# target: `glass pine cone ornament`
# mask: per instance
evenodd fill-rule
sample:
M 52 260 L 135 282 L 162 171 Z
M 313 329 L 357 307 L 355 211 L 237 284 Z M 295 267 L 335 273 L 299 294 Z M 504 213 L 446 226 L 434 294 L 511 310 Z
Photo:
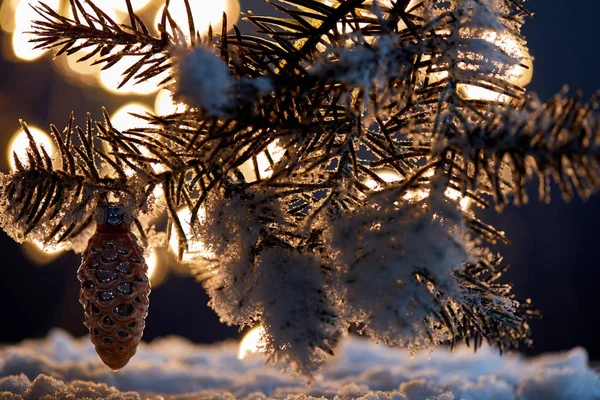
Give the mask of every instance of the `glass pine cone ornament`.
M 99 356 L 106 365 L 115 371 L 124 367 L 135 353 L 144 330 L 149 304 L 150 283 L 148 277 L 148 268 L 143 255 L 143 250 L 130 228 L 131 223 L 122 206 L 103 205 L 98 208 L 96 221 L 97 225 L 95 234 L 91 237 L 83 254 L 81 266 L 78 271 L 78 278 L 81 282 L 80 301 L 84 308 L 84 324 L 89 330 L 91 340 Z

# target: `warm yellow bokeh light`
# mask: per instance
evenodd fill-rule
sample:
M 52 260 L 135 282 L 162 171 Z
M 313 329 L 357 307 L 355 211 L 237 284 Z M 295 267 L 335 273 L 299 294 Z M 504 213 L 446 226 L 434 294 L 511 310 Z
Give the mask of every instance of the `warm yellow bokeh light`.
M 459 202 L 461 209 L 466 210 L 470 205 L 470 200 L 467 196 L 463 197 L 460 192 L 452 188 L 447 188 L 443 194 L 450 199 Z M 383 168 L 375 172 L 378 176 L 387 183 L 401 180 L 400 174 L 391 169 Z M 429 189 L 414 189 L 407 192 L 403 195 L 403 199 L 406 200 L 419 201 L 425 199 L 429 194 Z M 369 178 L 364 181 L 365 185 L 371 189 L 376 191 L 382 189 L 379 183 L 373 179 Z M 431 177 L 434 173 L 433 168 L 423 173 L 423 177 Z
M 466 211 L 469 207 L 471 203 L 471 199 L 467 196 L 463 196 L 460 192 L 452 188 L 447 188 L 445 192 L 444 191 L 445 196 L 455 201 L 458 201 L 461 209 Z
M 50 254 L 59 254 L 63 252 L 64 251 L 64 247 L 60 245 L 44 245 L 42 242 L 38 241 L 33 241 L 33 244 L 45 253 Z
M 531 82 L 533 75 L 533 61 L 526 46 L 518 42 L 515 38 L 505 34 L 499 35 L 495 32 L 490 31 L 485 33 L 482 38 L 489 42 L 494 44 L 511 56 L 520 59 L 520 63 L 524 66 L 518 65 L 510 66 L 503 74 L 503 78 L 513 84 L 524 87 Z M 472 100 L 481 100 L 507 102 L 510 101 L 510 97 L 489 89 L 475 85 L 458 84 L 458 88 L 463 97 Z
M 123 0 L 103 0 L 103 3 L 115 3 L 111 6 L 115 9 L 124 13 L 128 12 L 126 2 Z M 142 9 L 152 2 L 150 0 L 131 0 L 131 3 L 133 11 L 137 11 Z
M 265 152 L 261 152 L 256 156 L 260 178 L 263 179 L 269 178 L 273 173 L 271 164 Z M 258 180 L 252 159 L 250 159 L 240 165 L 239 169 L 248 183 Z M 276 164 L 283 157 L 286 150 L 279 146 L 277 139 L 268 145 L 267 149 L 272 160 Z
M 144 115 L 152 112 L 148 107 L 140 103 L 128 103 L 117 110 L 111 115 L 111 123 L 114 128 L 122 132 L 130 129 L 145 128 L 150 126 L 146 120 L 139 118 L 132 114 Z M 139 145 L 138 148 L 142 155 L 150 158 L 153 155 L 147 147 Z M 164 171 L 164 166 L 161 164 L 152 162 L 151 165 L 154 171 L 158 173 Z M 132 176 L 134 173 L 133 169 L 126 168 L 125 171 L 128 176 Z M 106 151 L 111 151 L 107 142 L 103 142 L 103 145 Z M 157 190 L 161 190 L 158 187 Z
M 127 95 L 132 94 L 147 95 L 157 92 L 160 88 L 159 83 L 164 79 L 165 75 L 163 74 L 154 77 L 148 80 L 138 83 L 135 78 L 130 79 L 126 84 L 119 88 L 120 83 L 123 81 L 125 71 L 141 58 L 138 56 L 125 56 L 122 60 L 111 67 L 107 69 L 100 71 L 98 76 L 100 84 L 106 90 L 119 95 Z
M 201 34 L 207 33 L 210 24 L 214 31 L 220 31 L 222 23 L 223 12 L 227 12 L 228 28 L 232 26 L 238 20 L 240 12 L 240 8 L 238 0 L 197 0 L 190 3 L 195 25 L 195 29 Z M 171 0 L 169 7 L 169 12 L 171 16 L 178 24 L 185 35 L 189 35 L 187 12 L 184 0 Z M 164 6 L 159 9 L 155 18 L 156 27 L 161 22 Z
M 40 241 L 35 240 L 33 241 L 27 241 L 22 244 L 22 250 L 25 256 L 31 261 L 37 265 L 44 265 L 49 263 L 56 259 L 63 251 L 64 253 L 64 249 L 61 245 L 55 246 L 46 246 Z
M 79 53 L 66 57 L 67 61 L 66 64 L 69 69 L 79 75 L 84 82 L 93 86 L 100 86 L 109 91 L 117 94 L 124 95 L 136 94 L 145 95 L 155 92 L 158 88 L 158 83 L 163 79 L 158 77 L 146 82 L 135 84 L 135 80 L 131 80 L 121 88 L 118 88 L 120 83 L 123 79 L 123 72 L 141 58 L 133 56 L 126 56 L 117 64 L 106 70 L 101 70 L 104 64 L 92 65 L 93 61 L 97 60 L 98 56 L 82 62 L 77 62 L 77 60 L 95 49 L 95 45 L 77 52 Z M 118 23 L 129 23 L 126 4 L 124 0 L 105 0 L 100 3 L 95 3 L 114 21 Z M 150 0 L 133 0 L 132 4 L 134 11 L 142 8 L 149 4 Z M 94 15 L 95 13 L 87 3 L 82 4 L 87 13 Z M 73 13 L 69 5 L 68 16 L 72 19 Z
M 213 256 L 203 243 L 197 240 L 193 240 L 191 227 L 190 223 L 191 219 L 191 212 L 186 208 L 180 210 L 177 214 L 182 226 L 187 241 L 188 249 L 184 254 L 182 261 L 185 262 L 189 262 L 198 257 L 207 258 L 214 258 Z M 172 252 L 177 255 L 179 251 L 179 247 L 180 239 L 173 224 L 171 224 L 171 236 L 169 242 L 169 247 Z M 205 219 L 205 209 L 201 207 L 198 213 L 198 219 L 201 224 Z
M 13 154 L 14 152 L 23 165 L 28 163 L 27 150 L 30 145 L 29 139 L 26 133 L 20 129 L 13 134 L 8 146 L 7 157 L 9 161 L 11 170 L 16 171 L 16 165 Z M 40 129 L 29 125 L 29 130 L 33 137 L 38 147 L 43 146 L 46 151 L 51 157 L 56 153 L 56 147 L 51 137 Z
M 78 59 L 84 55 L 83 53 L 70 56 L 65 56 L 66 60 L 67 67 L 72 71 L 77 74 L 82 75 L 97 75 L 100 73 L 102 66 L 100 65 L 91 65 L 92 61 L 77 62 Z
M 116 22 L 123 18 L 118 16 L 116 10 L 122 7 L 126 8 L 124 0 L 103 0 L 94 3 L 94 5 L 101 9 L 106 15 Z M 81 4 L 86 13 L 87 13 L 95 17 L 96 13 L 92 7 L 84 1 Z M 74 19 L 73 11 L 70 4 L 67 4 L 68 10 L 67 15 L 69 19 Z M 81 10 L 78 7 L 77 12 L 81 19 Z
M 162 89 L 157 93 L 154 104 L 154 110 L 156 115 L 168 115 L 178 113 L 185 111 L 185 107 L 183 104 L 174 102 L 170 91 L 166 89 Z
M 156 252 L 152 249 L 149 249 L 145 255 L 145 260 L 148 267 L 148 276 L 151 281 L 156 272 L 157 266 L 157 260 L 158 260 Z
M 141 119 L 131 114 L 145 115 L 147 113 L 152 113 L 152 110 L 143 104 L 134 102 L 132 102 L 124 105 L 111 114 L 111 123 L 117 130 L 122 131 L 130 129 L 147 127 L 148 123 L 143 119 Z
M 14 16 L 15 14 L 15 10 L 18 4 L 19 4 L 19 0 L 4 0 L 0 6 L 0 28 L 5 32 L 11 33 L 15 31 L 16 25 Z
M 249 353 L 253 353 L 264 352 L 264 346 L 263 337 L 265 333 L 263 326 L 256 326 L 247 332 L 243 338 L 240 342 L 238 354 L 237 358 L 240 360 L 244 359 Z
M 400 175 L 396 171 L 389 169 L 381 169 L 376 172 L 377 176 L 387 183 L 396 181 L 400 180 Z M 373 179 L 370 178 L 365 180 L 364 184 L 368 187 L 373 190 L 379 190 L 379 183 Z
M 163 283 L 166 279 L 168 275 L 169 270 L 168 265 L 165 261 L 161 254 L 155 249 L 151 247 L 145 251 L 144 256 L 146 264 L 148 268 L 147 276 L 150 281 L 151 287 L 154 289 Z
M 398 181 L 402 179 L 400 174 L 394 170 L 386 168 L 383 168 L 376 171 L 375 172 L 381 179 L 387 183 Z M 407 192 L 402 196 L 404 200 L 409 200 L 418 201 L 424 199 L 428 195 L 428 191 L 423 189 L 415 189 Z M 371 178 L 367 178 L 364 182 L 366 186 L 375 191 L 378 191 L 382 189 L 381 184 Z
M 425 0 L 411 0 L 408 5 L 407 4 L 406 10 L 410 10 L 415 6 L 418 4 L 422 3 Z
M 29 41 L 32 37 L 32 35 L 26 32 L 30 32 L 32 28 L 32 21 L 42 19 L 31 6 L 30 1 L 22 0 L 16 5 L 14 16 L 14 32 L 12 38 L 12 45 L 14 53 L 18 59 L 29 61 L 39 58 L 49 50 L 34 49 L 36 43 L 30 43 Z M 48 0 L 44 2 L 55 11 L 59 6 L 59 0 Z
M 78 59 L 88 54 L 96 48 L 96 46 L 91 46 L 77 52 L 77 53 L 70 56 L 64 56 L 67 61 L 67 67 L 77 74 L 86 75 L 99 75 L 102 67 L 101 65 L 91 65 L 97 57 L 81 62 L 77 62 Z M 123 16 L 119 16 L 116 11 L 117 7 L 126 3 L 120 0 L 105 0 L 95 4 L 114 21 L 118 23 L 123 22 Z M 93 9 L 89 4 L 82 2 L 81 4 L 86 12 L 92 15 L 96 15 Z M 73 10 L 70 4 L 67 4 L 68 8 L 67 17 L 73 19 L 74 17 Z M 78 40 L 74 47 L 76 47 L 84 43 L 84 40 Z M 78 8 L 78 16 L 81 12 Z

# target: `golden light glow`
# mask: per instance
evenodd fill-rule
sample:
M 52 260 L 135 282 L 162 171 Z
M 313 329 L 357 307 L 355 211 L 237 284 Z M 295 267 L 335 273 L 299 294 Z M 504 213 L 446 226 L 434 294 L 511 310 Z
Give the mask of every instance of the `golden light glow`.
M 147 265 L 148 267 L 148 276 L 151 282 L 156 273 L 157 267 L 157 255 L 154 249 L 149 249 L 147 253 L 144 257 Z
M 120 89 L 118 87 L 123 78 L 122 73 L 134 63 L 139 60 L 139 57 L 127 56 L 117 64 L 107 70 L 102 70 L 102 65 L 92 65 L 93 61 L 98 60 L 97 56 L 82 62 L 77 62 L 77 59 L 94 50 L 95 46 L 88 47 L 90 48 L 80 50 L 76 55 L 64 57 L 66 69 L 59 71 L 67 74 L 70 78 L 77 78 L 82 82 L 92 86 L 99 86 L 110 92 L 122 95 L 136 94 L 144 95 L 156 92 L 158 83 L 163 79 L 157 77 L 151 81 L 135 84 L 133 79 Z M 95 3 L 113 20 L 118 23 L 129 23 L 125 1 L 119 0 L 113 0 Z M 149 4 L 150 0 L 134 0 L 132 4 L 134 11 L 142 8 Z M 83 3 L 84 10 L 92 15 L 96 14 L 93 10 L 87 3 Z M 72 19 L 73 13 L 70 4 L 68 7 L 68 16 Z
M 126 10 L 126 6 L 125 1 L 118 0 L 114 0 L 110 1 L 105 0 L 103 1 L 95 2 L 95 5 L 101 9 L 105 14 L 116 22 L 119 22 L 120 18 L 117 14 L 116 10 L 122 7 Z M 86 13 L 93 15 L 97 15 L 93 9 L 90 5 L 85 2 L 81 2 L 81 4 Z M 74 17 L 73 11 L 70 4 L 67 4 L 68 10 L 68 18 L 73 19 Z M 78 14 L 81 15 L 79 8 L 78 10 Z M 135 3 L 135 0 L 132 2 Z
M 152 113 L 152 111 L 146 106 L 140 103 L 131 102 L 121 107 L 111 115 L 111 123 L 116 129 L 122 132 L 131 129 L 148 127 L 149 125 L 146 121 L 131 114 L 145 115 L 147 113 Z M 144 146 L 137 146 L 142 155 L 149 157 L 153 155 L 148 148 Z M 155 172 L 161 172 L 165 169 L 162 164 L 152 162 L 151 165 Z M 134 172 L 133 170 L 128 168 L 124 170 L 128 176 L 132 176 Z M 107 142 L 103 142 L 103 145 L 106 151 L 111 151 Z M 162 193 L 162 189 L 158 187 L 154 190 L 158 193 Z
M 494 44 L 511 56 L 520 59 L 520 65 L 515 65 L 508 68 L 503 74 L 503 78 L 509 82 L 519 86 L 524 87 L 531 82 L 533 75 L 533 62 L 527 47 L 518 42 L 515 38 L 505 34 L 499 36 L 496 32 L 488 31 L 483 34 L 482 38 L 487 41 Z M 510 97 L 486 88 L 474 85 L 459 84 L 457 87 L 464 97 L 468 99 L 506 102 L 510 101 Z
M 471 203 L 471 199 L 469 197 L 463 196 L 460 192 L 455 189 L 451 188 L 447 188 L 445 192 L 444 191 L 445 196 L 453 200 L 458 201 L 461 209 L 466 211 L 469 207 Z
M 184 254 L 182 260 L 184 263 L 189 262 L 198 257 L 209 258 L 215 258 L 201 241 L 194 240 L 190 223 L 191 219 L 191 213 L 189 209 L 185 208 L 180 210 L 179 210 L 177 214 L 181 223 L 188 245 L 188 250 Z M 180 238 L 178 237 L 177 232 L 173 224 L 171 224 L 171 236 L 169 242 L 169 248 L 176 256 L 179 251 Z M 198 219 L 200 223 L 204 222 L 206 216 L 205 209 L 201 207 L 198 213 Z
M 191 3 L 191 9 L 195 24 L 195 28 L 200 34 L 204 34 L 208 31 L 209 25 L 212 25 L 213 31 L 220 31 L 222 23 L 223 12 L 227 13 L 228 30 L 238 20 L 240 12 L 240 8 L 238 0 L 197 0 Z M 186 36 L 189 35 L 187 20 L 187 12 L 184 0 L 171 0 L 169 7 L 169 12 L 172 17 L 178 24 Z M 164 6 L 158 10 L 155 19 L 155 25 L 160 24 L 162 17 Z
M 4 31 L 10 33 L 14 32 L 16 25 L 14 16 L 16 7 L 20 0 L 4 0 L 0 6 L 0 28 Z
M 394 170 L 386 168 L 383 168 L 376 171 L 376 174 L 383 180 L 387 183 L 396 181 L 401 180 L 400 174 Z M 419 201 L 423 199 L 428 196 L 428 191 L 423 189 L 414 189 L 407 192 L 402 196 L 404 200 L 408 200 Z M 373 179 L 370 178 L 365 181 L 365 185 L 366 185 L 373 190 L 377 191 L 382 189 L 379 183 Z
M 408 4 L 405 9 L 407 11 L 411 10 L 417 5 L 423 2 L 425 0 L 411 0 Z M 405 22 L 401 19 L 398 23 L 398 31 L 401 31 L 407 29 L 407 26 Z M 390 0 L 383 0 L 382 3 L 389 7 L 393 6 L 392 5 Z
M 161 285 L 166 279 L 168 275 L 168 265 L 165 261 L 161 254 L 155 249 L 150 247 L 144 252 L 144 257 L 146 264 L 148 268 L 147 274 L 153 289 Z
M 134 12 L 142 9 L 148 5 L 151 1 L 152 0 L 131 0 L 131 4 Z M 114 9 L 124 13 L 128 12 L 127 7 L 125 1 L 121 0 L 113 0 L 113 7 Z M 106 0 L 104 0 L 104 1 L 108 3 Z
M 436 71 L 427 67 L 421 69 L 421 73 L 426 73 L 429 80 L 428 83 L 430 85 L 437 83 L 445 79 L 449 76 L 449 72 L 446 70 Z M 426 54 L 421 57 L 421 61 L 425 62 L 430 60 L 432 56 Z M 435 61 L 433 64 L 435 65 Z
M 111 123 L 117 130 L 124 131 L 130 129 L 147 127 L 148 125 L 146 121 L 130 114 L 144 115 L 147 113 L 153 113 L 145 104 L 134 102 L 130 102 L 121 107 L 111 114 Z
M 146 95 L 154 93 L 159 90 L 159 84 L 165 76 L 162 74 L 145 81 L 139 83 L 133 78 L 120 88 L 119 85 L 123 79 L 123 73 L 141 58 L 137 56 L 125 56 L 125 58 L 111 67 L 107 69 L 100 71 L 98 76 L 101 87 L 113 93 L 121 95 L 127 95 L 131 94 Z
M 33 243 L 36 247 L 42 251 L 47 254 L 59 254 L 63 252 L 64 251 L 64 247 L 60 245 L 45 245 L 40 241 L 35 240 L 37 241 L 33 241 Z
M 265 333 L 263 326 L 256 326 L 247 332 L 243 338 L 240 342 L 238 354 L 238 359 L 241 360 L 245 358 L 249 353 L 253 353 L 264 352 L 264 342 L 262 339 Z
M 47 50 L 34 49 L 35 44 L 28 41 L 33 37 L 27 32 L 31 31 L 31 22 L 40 18 L 33 8 L 30 5 L 30 1 L 22 0 L 18 2 L 15 8 L 14 15 L 14 30 L 12 38 L 12 45 L 14 53 L 18 59 L 29 61 L 36 59 L 42 56 Z M 59 6 L 59 0 L 49 0 L 44 2 L 55 11 Z
M 44 246 L 42 242 L 33 240 L 35 241 L 27 241 L 22 244 L 22 250 L 24 254 L 29 260 L 38 265 L 44 265 L 49 263 L 56 259 L 65 249 L 61 246 Z
M 7 157 L 10 164 L 11 171 L 16 171 L 16 165 L 13 154 L 14 152 L 23 165 L 28 163 L 27 150 L 30 144 L 27 134 L 23 130 L 19 130 L 14 133 L 8 145 Z M 38 147 L 42 146 L 51 157 L 56 153 L 56 147 L 51 137 L 40 129 L 33 126 L 29 126 L 29 130 L 33 137 Z
M 407 4 L 406 10 L 410 10 L 411 9 L 418 4 L 423 2 L 425 0 L 411 0 L 408 5 Z
M 79 75 L 85 75 L 97 77 L 100 73 L 102 66 L 100 65 L 91 65 L 97 57 L 81 62 L 77 62 L 77 60 L 95 49 L 95 46 L 91 46 L 81 50 L 75 54 L 70 56 L 63 56 L 69 69 Z M 95 3 L 114 21 L 118 23 L 123 21 L 123 17 L 117 14 L 116 10 L 121 4 L 125 5 L 124 1 L 115 0 L 111 1 L 106 1 Z M 82 2 L 81 4 L 86 12 L 95 15 L 95 13 L 88 3 Z M 68 4 L 67 17 L 73 19 L 74 17 L 73 10 L 70 4 Z M 84 40 L 79 40 L 74 47 L 83 44 Z M 85 82 L 89 82 L 89 80 L 85 80 Z
M 376 172 L 377 176 L 378 176 L 387 183 L 396 181 L 400 179 L 400 175 L 395 171 L 391 169 L 381 169 Z M 379 183 L 373 179 L 369 179 L 364 182 L 366 186 L 373 190 L 379 190 Z
M 76 61 L 86 53 L 82 52 L 80 54 L 69 56 L 65 56 L 66 63 L 68 68 L 75 73 L 79 75 L 91 75 L 89 76 L 99 75 L 102 67 L 101 65 L 91 65 L 92 61 L 88 60 L 83 62 L 78 62 Z
M 154 110 L 156 115 L 168 115 L 185 111 L 185 105 L 174 102 L 170 91 L 166 89 L 161 89 L 157 94 L 155 100 L 154 106 Z
M 273 173 L 269 160 L 264 151 L 256 156 L 260 178 L 262 179 L 269 178 Z M 250 159 L 240 165 L 239 169 L 248 183 L 258 180 L 252 159 Z M 267 147 L 272 160 L 276 164 L 282 158 L 285 153 L 285 149 L 284 149 L 278 145 L 278 141 L 277 140 L 270 143 Z
M 460 192 L 452 188 L 447 188 L 444 193 L 446 197 L 459 202 L 461 209 L 466 210 L 470 205 L 470 200 L 467 196 L 463 197 Z M 429 194 L 429 189 L 415 189 L 407 192 L 402 196 L 404 200 L 420 201 L 426 198 Z M 386 182 L 392 182 L 400 180 L 401 176 L 395 171 L 391 169 L 383 168 L 375 172 L 379 177 Z M 380 184 L 373 179 L 369 178 L 363 183 L 371 189 L 376 191 L 381 189 Z M 423 173 L 423 177 L 431 177 L 434 173 L 433 168 Z

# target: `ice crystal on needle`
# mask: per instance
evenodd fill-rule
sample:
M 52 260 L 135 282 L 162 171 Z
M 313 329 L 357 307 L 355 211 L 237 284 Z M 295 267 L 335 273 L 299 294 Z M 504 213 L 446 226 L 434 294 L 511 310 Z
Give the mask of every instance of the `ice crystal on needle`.
M 37 45 L 71 55 L 89 47 L 95 49 L 88 57 L 107 67 L 133 59 L 123 82 L 160 78 L 184 107 L 169 115 L 144 115 L 146 126 L 121 132 L 109 119 L 94 123 L 89 117 L 81 129 L 71 119 L 65 131 L 50 127 L 59 153 L 54 160 L 32 143 L 26 160 L 13 173 L 2 176 L 1 226 L 16 240 L 31 238 L 50 244 L 74 245 L 94 223 L 92 215 L 97 203 L 112 202 L 127 208 L 142 239 L 155 230 L 146 215 L 164 206 L 169 216 L 167 235 L 176 235 L 180 259 L 184 257 L 211 297 L 210 304 L 225 323 L 243 326 L 261 324 L 268 359 L 312 376 L 335 350 L 339 338 L 346 330 L 356 330 L 379 342 L 418 349 L 461 338 L 478 348 L 484 339 L 502 349 L 530 340 L 528 320 L 536 314 L 528 300 L 518 301 L 499 279 L 505 267 L 500 256 L 488 250 L 489 243 L 508 242 L 502 232 L 476 218 L 478 208 L 526 203 L 525 181 L 539 178 L 541 199 L 548 201 L 552 177 L 567 200 L 574 190 L 585 199 L 600 188 L 599 119 L 596 97 L 584 104 L 562 92 L 544 105 L 524 91 L 531 75 L 531 60 L 519 29 L 529 14 L 520 0 L 322 1 L 288 0 L 271 4 L 286 17 L 247 15 L 258 35 L 224 30 L 200 35 L 193 20 L 175 21 L 166 6 L 155 37 L 137 14 L 129 11 L 129 24 L 116 24 L 93 1 L 75 0 L 76 16 L 70 20 L 42 3 L 35 6 L 41 18 L 33 27 Z M 146 243 L 171 240 L 162 233 Z

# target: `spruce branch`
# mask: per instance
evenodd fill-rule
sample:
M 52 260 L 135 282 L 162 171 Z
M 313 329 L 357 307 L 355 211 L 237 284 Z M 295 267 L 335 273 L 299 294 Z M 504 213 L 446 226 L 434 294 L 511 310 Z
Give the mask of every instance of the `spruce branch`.
M 529 301 L 517 302 L 509 286 L 497 281 L 507 267 L 483 243 L 509 242 L 504 233 L 465 210 L 464 200 L 484 208 L 493 202 L 499 209 L 511 195 L 517 205 L 526 202 L 525 181 L 533 176 L 540 180 L 540 198 L 549 202 L 550 175 L 555 179 L 565 199 L 571 199 L 573 188 L 585 199 L 599 187 L 597 98 L 584 105 L 562 93 L 543 105 L 510 78 L 511 72 L 527 69 L 526 61 L 493 38 L 512 37 L 516 46 L 524 44 L 519 32 L 524 19 L 530 15 L 519 0 L 484 2 L 478 0 L 424 1 L 407 10 L 408 0 L 390 2 L 289 0 L 270 3 L 284 18 L 246 14 L 257 34 L 228 33 L 225 15 L 221 35 L 200 36 L 187 0 L 187 21 L 174 21 L 166 6 L 159 25 L 160 37 L 153 37 L 127 1 L 130 25 L 118 25 L 88 0 L 71 0 L 74 16 L 69 20 L 44 5 L 35 7 L 42 19 L 33 26 L 39 46 L 71 55 L 91 49 L 81 60 L 92 59 L 108 68 L 130 56 L 138 58 L 125 74 L 123 82 L 144 80 L 165 73 L 175 100 L 186 104 L 184 109 L 170 115 L 139 115 L 147 127 L 120 131 L 105 113 L 105 122 L 94 124 L 88 116 L 85 128 L 75 127 L 72 117 L 64 134 L 50 127 L 61 156 L 55 160 L 36 146 L 31 136 L 27 162 L 15 159 L 19 171 L 2 177 L 5 194 L 3 228 L 20 240 L 37 233 L 40 226 L 52 227 L 48 242 L 72 240 L 91 224 L 91 208 L 103 197 L 116 197 L 138 213 L 159 203 L 149 194 L 160 186 L 169 219 L 168 233 L 179 237 L 179 259 L 190 252 L 190 244 L 203 243 L 208 250 L 192 268 L 212 298 L 210 304 L 225 323 L 240 325 L 264 324 L 270 357 L 310 376 L 333 351 L 341 333 L 352 324 L 377 341 L 416 348 L 461 338 L 478 348 L 484 339 L 503 350 L 529 340 L 528 320 L 537 316 Z M 468 88 L 486 89 L 489 99 L 473 99 Z M 189 230 L 178 215 L 182 208 L 190 212 Z
M 93 224 L 96 205 L 100 202 L 115 201 L 120 202 L 134 210 L 133 215 L 137 217 L 140 209 L 146 209 L 147 196 L 140 195 L 149 191 L 155 183 L 151 180 L 139 180 L 128 175 L 125 165 L 104 150 L 100 140 L 104 140 L 116 149 L 124 144 L 107 136 L 97 135 L 96 130 L 105 134 L 109 131 L 99 123 L 94 123 L 88 113 L 84 129 L 75 125 L 73 113 L 63 133 L 54 125 L 50 125 L 50 132 L 59 154 L 53 158 L 47 152 L 45 148 L 37 145 L 26 123 L 21 120 L 21 125 L 29 140 L 27 151 L 27 162 L 24 163 L 14 154 L 17 171 L 7 175 L 2 174 L 2 190 L 4 194 L 2 204 L 2 228 L 19 242 L 27 239 L 34 240 L 49 246 L 65 245 L 80 252 L 86 241 L 78 237 Z M 141 162 L 136 169 L 148 171 Z M 113 138 L 121 134 L 112 128 Z M 140 234 L 145 238 L 145 231 Z M 137 220 L 136 225 L 141 226 Z
M 55 58 L 62 54 L 70 55 L 86 53 L 77 58 L 79 62 L 95 59 L 91 65 L 102 65 L 105 70 L 126 59 L 134 61 L 125 71 L 119 89 L 132 79 L 139 83 L 163 74 L 167 74 L 160 83 L 161 85 L 171 80 L 172 61 L 169 54 L 169 49 L 178 45 L 186 45 L 187 40 L 178 25 L 169 14 L 168 7 L 164 9 L 159 37 L 152 35 L 140 17 L 134 13 L 130 0 L 124 0 L 127 6 L 130 24 L 119 24 L 109 17 L 100 7 L 90 0 L 70 0 L 73 15 L 72 19 L 62 16 L 44 3 L 32 6 L 41 18 L 32 24 L 32 33 L 36 36 L 29 41 L 36 43 L 36 48 L 46 49 L 58 48 Z M 195 46 L 197 33 L 190 17 L 191 43 Z M 189 10 L 189 1 L 185 0 L 186 6 Z M 84 4 L 92 10 L 85 10 Z
M 495 108 L 486 114 L 486 120 L 462 121 L 460 127 L 449 125 L 442 128 L 448 131 L 462 131 L 466 133 L 447 138 L 433 148 L 442 157 L 451 153 L 456 155 L 452 162 L 452 169 L 463 187 L 490 193 L 499 209 L 507 203 L 509 194 L 514 196 L 514 203 L 523 204 L 528 200 L 524 185 L 532 176 L 539 180 L 539 197 L 542 202 L 550 202 L 550 183 L 552 178 L 556 182 L 565 201 L 572 200 L 574 190 L 582 199 L 586 199 L 600 188 L 598 143 L 600 128 L 597 111 L 598 105 L 597 94 L 587 103 L 581 103 L 581 94 L 567 98 L 564 91 L 543 104 L 535 98 L 531 98 L 519 108 Z M 457 120 L 447 119 L 450 125 Z

